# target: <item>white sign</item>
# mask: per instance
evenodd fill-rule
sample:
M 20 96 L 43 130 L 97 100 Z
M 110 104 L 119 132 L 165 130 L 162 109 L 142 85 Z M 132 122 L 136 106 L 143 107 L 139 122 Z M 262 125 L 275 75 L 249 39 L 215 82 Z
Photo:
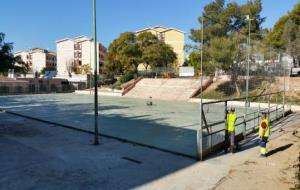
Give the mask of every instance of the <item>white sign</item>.
M 179 76 L 182 77 L 193 77 L 195 73 L 194 68 L 195 67 L 179 67 Z

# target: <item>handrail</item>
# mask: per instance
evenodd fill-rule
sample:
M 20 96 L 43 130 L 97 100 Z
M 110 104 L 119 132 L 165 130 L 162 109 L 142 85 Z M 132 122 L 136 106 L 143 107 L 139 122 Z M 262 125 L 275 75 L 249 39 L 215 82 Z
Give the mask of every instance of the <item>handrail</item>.
M 224 124 L 224 120 L 219 120 L 221 121 L 217 121 L 213 123 L 211 123 L 203 127 L 203 129 L 207 129 L 207 128 L 222 124 L 223 122 Z M 246 116 L 255 114 L 260 112 L 266 109 L 267 109 L 269 108 L 264 108 L 264 109 L 256 111 L 246 114 Z M 254 119 L 256 119 L 260 117 L 261 116 L 256 116 L 256 117 L 249 120 L 246 120 L 246 122 L 251 121 Z M 238 116 L 237 119 L 242 119 L 245 117 L 242 115 L 240 116 Z M 283 109 L 281 108 L 284 106 L 281 106 L 277 108 L 277 110 Z M 272 113 L 276 111 L 276 109 L 275 110 L 271 110 L 270 113 Z M 244 122 L 244 121 L 242 122 L 235 125 L 238 125 L 243 124 Z M 274 105 L 273 107 L 275 107 Z
M 203 105 L 209 104 L 220 103 L 228 101 L 234 101 L 239 100 L 246 99 L 247 97 L 239 97 L 241 98 L 236 98 L 221 100 L 206 102 L 203 103 Z M 266 94 L 253 96 L 249 96 L 248 98 L 252 98 L 263 97 L 271 95 L 283 93 L 283 91 L 278 91 L 280 92 L 277 92 Z
M 234 140 L 239 141 L 243 140 L 246 136 L 256 131 L 257 131 L 261 117 L 260 112 L 267 112 L 270 117 L 271 123 L 285 116 L 287 114 L 292 112 L 288 106 L 286 111 L 285 106 L 286 104 L 284 100 L 283 100 L 282 104 L 278 102 L 276 96 L 276 103 L 271 105 L 270 101 L 271 99 L 271 95 L 277 94 L 275 95 L 277 96 L 284 92 L 282 91 L 278 92 L 248 97 L 253 100 L 258 97 L 266 97 L 268 102 L 261 109 L 260 104 L 257 108 L 247 111 L 250 113 L 245 113 L 237 117 L 236 128 L 238 128 L 238 133 L 235 134 L 236 139 Z M 240 98 L 236 98 L 224 100 L 212 101 L 203 103 L 203 105 L 215 104 L 225 103 L 225 111 L 224 115 L 225 119 L 217 121 L 213 121 L 212 123 L 207 124 L 203 127 L 201 132 L 202 134 L 202 138 L 206 138 L 207 144 L 204 149 L 203 144 L 200 144 L 201 148 L 198 153 L 202 155 L 206 156 L 209 154 L 223 150 L 227 146 L 225 129 L 226 115 L 227 110 L 229 101 L 241 100 L 247 97 L 242 97 Z M 206 132 L 204 130 L 209 128 L 211 129 Z M 216 139 L 213 138 L 216 133 Z
M 254 117 L 246 120 L 244 120 L 236 124 L 236 127 L 252 121 L 260 118 L 260 116 L 258 115 Z M 211 123 L 204 127 L 203 129 L 207 129 L 207 128 L 222 124 L 222 123 L 226 122 L 223 120 L 222 121 L 218 121 L 213 123 Z M 205 135 L 203 136 L 205 137 L 221 132 L 225 130 L 224 128 L 219 130 L 218 130 Z M 274 110 L 271 110 L 270 113 L 276 112 L 277 111 L 283 108 L 283 106 L 281 106 Z M 246 115 L 251 115 L 259 112 L 262 110 L 258 111 L 252 112 L 248 114 Z M 244 118 L 244 116 L 240 116 L 237 118 L 241 119 L 239 118 Z M 275 107 L 274 105 L 273 107 Z M 268 109 L 267 107 L 266 109 Z

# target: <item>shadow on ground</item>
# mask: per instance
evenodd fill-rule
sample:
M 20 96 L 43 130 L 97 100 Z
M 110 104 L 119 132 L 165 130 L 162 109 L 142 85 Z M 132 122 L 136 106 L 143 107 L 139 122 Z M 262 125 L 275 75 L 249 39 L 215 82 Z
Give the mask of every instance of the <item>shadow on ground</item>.
M 270 156 L 277 153 L 285 150 L 289 148 L 293 145 L 293 143 L 289 143 L 291 144 L 284 145 L 280 147 L 278 147 L 274 149 L 272 149 L 272 150 L 268 152 L 267 156 Z
M 195 164 L 195 160 L 147 148 L 105 138 L 102 137 L 100 146 L 95 146 L 90 143 L 93 139 L 93 135 L 63 128 L 57 127 L 32 120 L 24 119 L 15 122 L 11 122 L 19 117 L 3 113 L 0 113 L 1 125 L 1 129 L 6 129 L 1 131 L 0 140 L 0 189 L 88 189 L 131 189 L 145 184 Z M 34 131 L 34 133 L 28 133 L 28 131 Z

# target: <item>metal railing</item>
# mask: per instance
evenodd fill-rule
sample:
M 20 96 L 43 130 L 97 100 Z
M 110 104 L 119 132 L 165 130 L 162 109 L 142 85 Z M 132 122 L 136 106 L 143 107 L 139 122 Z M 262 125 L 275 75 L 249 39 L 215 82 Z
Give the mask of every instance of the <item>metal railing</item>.
M 201 147 L 197 147 L 199 159 L 204 158 L 208 156 L 213 153 L 215 153 L 224 149 L 226 145 L 225 138 L 226 133 L 225 128 L 225 123 L 229 102 L 237 101 L 246 100 L 246 96 L 241 98 L 238 98 L 225 100 L 221 100 L 208 102 L 203 103 L 201 107 L 203 115 L 203 118 L 202 118 L 204 126 L 202 128 L 202 142 Z M 278 120 L 283 117 L 287 114 L 291 112 L 291 106 L 285 103 L 284 92 L 275 92 L 277 93 L 263 94 L 265 95 L 251 96 L 247 98 L 250 100 L 256 100 L 263 97 L 267 100 L 266 102 L 256 101 L 251 102 L 256 104 L 259 106 L 252 108 L 252 112 L 247 112 L 243 115 L 237 116 L 236 133 L 236 137 L 235 139 L 237 143 L 244 139 L 248 135 L 258 130 L 258 126 L 260 122 L 260 113 L 263 111 L 267 113 L 270 119 L 271 123 Z M 206 119 L 204 114 L 203 105 L 209 105 L 212 104 L 223 104 L 225 109 L 224 110 L 224 119 L 210 123 L 208 123 Z M 282 96 L 282 102 L 279 103 L 278 96 Z M 272 98 L 274 99 L 275 96 L 275 102 L 271 103 Z M 245 109 L 248 109 L 245 103 Z M 264 105 L 264 108 L 261 108 L 261 105 Z

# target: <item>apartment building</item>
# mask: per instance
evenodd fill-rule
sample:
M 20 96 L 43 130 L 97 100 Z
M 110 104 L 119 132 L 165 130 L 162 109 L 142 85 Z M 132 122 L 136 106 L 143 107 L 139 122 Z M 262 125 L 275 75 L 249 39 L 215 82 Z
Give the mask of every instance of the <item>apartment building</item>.
M 184 32 L 174 28 L 170 28 L 161 26 L 155 26 L 153 27 L 147 28 L 137 31 L 136 32 L 137 35 L 144 32 L 150 32 L 155 35 L 161 40 L 172 47 L 174 51 L 177 55 L 177 62 L 178 66 L 182 66 L 184 63 L 184 52 L 185 38 L 185 34 Z
M 34 48 L 27 51 L 21 51 L 14 53 L 15 57 L 18 56 L 20 56 L 25 63 L 29 65 L 32 72 L 41 72 L 41 71 L 44 67 L 49 68 L 49 67 L 54 68 L 56 68 L 56 53 L 42 48 Z
M 72 38 L 67 38 L 60 40 L 56 41 L 57 59 L 57 67 L 58 75 L 66 76 L 70 75 L 70 73 L 74 72 L 74 67 L 79 68 L 84 65 L 89 65 L 92 70 L 94 69 L 94 62 L 93 64 L 94 56 L 94 43 L 93 39 L 90 38 L 85 36 L 81 36 L 71 39 Z M 99 69 L 104 63 L 104 55 L 106 54 L 107 50 L 102 44 L 98 43 L 97 49 Z

